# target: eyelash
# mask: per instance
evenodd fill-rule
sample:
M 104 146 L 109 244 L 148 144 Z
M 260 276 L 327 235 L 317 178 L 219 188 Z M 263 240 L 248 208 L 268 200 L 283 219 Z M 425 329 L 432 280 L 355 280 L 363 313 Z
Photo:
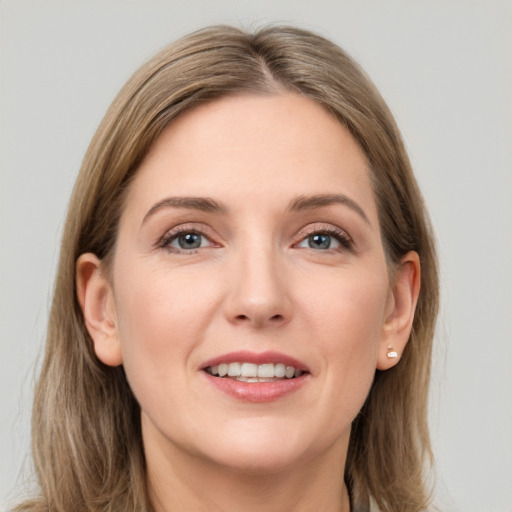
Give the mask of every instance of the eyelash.
M 200 230 L 196 228 L 189 228 L 184 226 L 175 229 L 165 234 L 162 238 L 158 243 L 158 247 L 165 249 L 170 252 L 174 253 L 183 254 L 192 254 L 196 253 L 199 248 L 190 249 L 176 248 L 169 245 L 176 240 L 181 236 L 186 235 L 197 235 L 207 240 L 210 244 L 215 245 L 211 240 L 205 233 Z
M 301 234 L 301 240 L 293 246 L 296 247 L 301 243 L 305 241 L 310 237 L 316 235 L 325 235 L 333 238 L 342 246 L 335 248 L 319 249 L 309 248 L 319 252 L 339 252 L 343 250 L 352 250 L 354 245 L 353 241 L 346 232 L 338 228 L 332 227 L 311 227 Z M 207 235 L 202 231 L 195 228 L 189 228 L 185 226 L 175 229 L 165 234 L 157 244 L 159 248 L 165 249 L 172 253 L 193 254 L 197 252 L 202 247 L 191 249 L 187 249 L 171 247 L 171 243 L 178 239 L 180 236 L 192 234 L 200 236 L 207 240 L 210 244 L 215 245 Z
M 329 248 L 321 251 L 318 249 L 312 249 L 321 252 L 337 252 L 345 250 L 352 250 L 354 246 L 354 242 L 347 233 L 343 230 L 338 228 L 332 227 L 321 227 L 313 226 L 306 230 L 305 236 L 301 236 L 300 243 L 306 240 L 310 237 L 314 235 L 325 235 L 329 236 L 333 238 L 340 243 L 341 247 L 335 248 Z

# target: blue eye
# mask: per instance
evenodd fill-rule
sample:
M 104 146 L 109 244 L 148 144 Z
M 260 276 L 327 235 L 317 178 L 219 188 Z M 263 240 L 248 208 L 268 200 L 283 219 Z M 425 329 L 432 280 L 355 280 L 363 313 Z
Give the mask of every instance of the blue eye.
M 319 251 L 338 250 L 342 249 L 342 248 L 350 250 L 352 247 L 352 242 L 348 235 L 343 230 L 337 230 L 332 232 L 323 230 L 319 230 L 308 235 L 297 244 L 297 247 L 311 249 Z
M 330 235 L 325 233 L 316 233 L 310 235 L 303 240 L 299 245 L 299 247 L 306 247 L 317 250 L 325 250 L 339 247 L 340 243 Z
M 174 240 L 181 249 L 195 249 L 201 247 L 202 241 L 202 235 L 194 233 L 188 233 L 179 236 Z M 171 242 L 171 246 L 173 245 Z
M 332 240 L 331 236 L 324 234 L 315 234 L 307 237 L 308 245 L 310 248 L 317 249 L 327 249 L 331 248 Z
M 173 250 L 177 250 L 190 251 L 211 245 L 210 241 L 203 234 L 192 231 L 185 231 L 172 234 L 170 236 L 163 240 L 162 246 L 166 247 Z

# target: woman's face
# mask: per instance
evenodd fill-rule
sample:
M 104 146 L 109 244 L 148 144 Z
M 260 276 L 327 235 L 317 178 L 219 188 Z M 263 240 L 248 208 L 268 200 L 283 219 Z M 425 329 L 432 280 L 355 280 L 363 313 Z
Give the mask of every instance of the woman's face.
M 383 250 L 376 207 L 365 157 L 351 135 L 323 108 L 303 96 L 287 93 L 269 96 L 244 95 L 225 98 L 197 108 L 181 116 L 164 131 L 144 161 L 130 189 L 121 218 L 106 309 L 114 327 L 107 349 L 95 341 L 96 353 L 108 364 L 123 363 L 130 386 L 141 406 L 144 441 L 148 453 L 155 449 L 172 457 L 182 455 L 254 472 L 281 469 L 331 454 L 342 456 L 346 449 L 351 425 L 369 391 L 376 367 L 382 366 L 390 336 L 390 322 L 395 304 Z

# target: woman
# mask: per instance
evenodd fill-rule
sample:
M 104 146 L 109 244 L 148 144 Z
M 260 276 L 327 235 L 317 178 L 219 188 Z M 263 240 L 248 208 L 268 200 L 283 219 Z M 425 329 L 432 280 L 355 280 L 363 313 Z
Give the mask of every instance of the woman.
M 319 36 L 294 28 L 272 27 L 250 34 L 228 27 L 212 27 L 190 35 L 161 51 L 131 78 L 110 107 L 87 152 L 70 202 L 49 326 L 46 353 L 34 403 L 33 452 L 42 495 L 16 510 L 70 511 L 292 510 L 413 512 L 427 509 L 429 500 L 424 478 L 425 460 L 431 458 L 426 413 L 431 347 L 438 302 L 436 258 L 427 215 L 397 128 L 388 109 L 367 77 L 342 50 Z

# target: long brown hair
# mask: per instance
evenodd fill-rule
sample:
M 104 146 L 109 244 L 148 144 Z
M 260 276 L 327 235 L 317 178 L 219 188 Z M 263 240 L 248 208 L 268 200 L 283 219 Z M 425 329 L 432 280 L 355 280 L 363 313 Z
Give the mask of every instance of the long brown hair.
M 419 254 L 421 262 L 421 290 L 411 335 L 399 364 L 386 372 L 377 371 L 368 399 L 353 424 L 345 475 L 354 503 L 370 496 L 384 512 L 415 512 L 425 510 L 429 501 L 424 472 L 431 455 L 427 421 L 427 402 L 432 342 L 438 306 L 438 280 L 435 248 L 425 207 L 395 122 L 383 99 L 358 65 L 336 45 L 311 32 L 289 27 L 268 27 L 251 34 L 225 25 L 198 31 L 165 48 L 134 74 L 110 106 L 86 153 L 69 206 L 48 329 L 45 356 L 35 394 L 32 431 L 35 466 L 40 486 L 40 496 L 19 506 L 17 511 L 151 511 L 147 495 L 139 408 L 128 385 L 122 367 L 106 367 L 95 357 L 75 292 L 75 263 L 80 254 L 92 251 L 107 264 L 112 253 L 125 194 L 142 159 L 167 124 L 190 108 L 226 95 L 242 92 L 270 94 L 279 89 L 298 92 L 324 106 L 347 128 L 364 151 L 369 162 L 386 254 L 390 267 L 411 249 Z

